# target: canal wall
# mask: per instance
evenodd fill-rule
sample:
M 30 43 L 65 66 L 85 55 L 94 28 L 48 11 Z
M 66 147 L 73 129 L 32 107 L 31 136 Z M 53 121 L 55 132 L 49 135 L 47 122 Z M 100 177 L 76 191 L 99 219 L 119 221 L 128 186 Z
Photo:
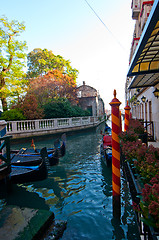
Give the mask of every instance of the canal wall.
M 48 135 L 56 134 L 64 132 L 77 131 L 92 128 L 97 126 L 103 122 L 104 120 L 104 116 L 100 117 L 96 117 L 91 116 L 87 117 L 79 117 L 67 118 L 47 119 L 32 120 L 14 121 L 8 121 L 6 124 L 6 135 L 11 135 L 12 139 L 31 138 L 29 137 Z

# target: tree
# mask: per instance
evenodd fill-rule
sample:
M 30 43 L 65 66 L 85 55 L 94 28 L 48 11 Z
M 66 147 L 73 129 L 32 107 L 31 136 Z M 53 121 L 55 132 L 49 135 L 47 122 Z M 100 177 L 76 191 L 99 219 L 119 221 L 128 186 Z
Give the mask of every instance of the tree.
M 72 77 L 75 81 L 78 75 L 78 70 L 71 67 L 70 62 L 69 60 L 65 60 L 62 56 L 58 55 L 54 55 L 52 51 L 48 51 L 47 49 L 43 49 L 37 48 L 30 52 L 27 56 L 27 64 L 28 68 L 27 75 L 28 78 L 35 78 L 39 76 L 42 76 L 51 71 L 56 69 L 60 71 L 64 74 L 66 74 L 70 77 Z
M 41 108 L 47 103 L 52 101 L 54 99 L 62 98 L 66 98 L 73 104 L 77 103 L 76 84 L 73 78 L 74 77 L 70 77 L 66 74 L 64 74 L 60 71 L 58 70 L 54 70 L 49 72 L 43 76 L 33 79 L 30 80 L 29 85 L 28 93 L 30 93 L 36 96 L 38 103 Z
M 10 109 L 10 110 L 3 112 L 0 118 L 0 119 L 8 121 L 23 120 L 27 119 L 26 118 L 24 115 L 22 110 L 16 109 Z
M 23 113 L 26 118 L 29 119 L 40 119 L 44 117 L 43 111 L 44 110 L 39 107 L 38 102 L 36 96 L 35 96 L 31 94 L 27 94 L 24 99 L 22 106 Z
M 86 110 L 86 111 L 82 109 L 78 106 L 72 106 L 68 100 L 69 99 L 63 98 L 57 98 L 59 99 L 55 99 L 51 102 L 50 102 L 45 105 L 44 106 L 44 110 L 45 118 L 58 118 L 71 117 L 88 116 L 89 116 L 89 111 Z
M 2 102 L 3 111 L 7 110 L 8 106 L 7 105 L 7 98 L 10 99 L 16 97 L 18 98 L 20 94 L 22 94 L 25 90 L 26 81 L 24 77 L 24 74 L 23 67 L 25 67 L 25 62 L 26 56 L 25 52 L 26 46 L 26 42 L 19 41 L 17 37 L 25 30 L 25 27 L 23 23 L 20 23 L 16 20 L 12 20 L 10 23 L 6 17 L 2 17 L 1 19 L 0 17 L 0 99 Z

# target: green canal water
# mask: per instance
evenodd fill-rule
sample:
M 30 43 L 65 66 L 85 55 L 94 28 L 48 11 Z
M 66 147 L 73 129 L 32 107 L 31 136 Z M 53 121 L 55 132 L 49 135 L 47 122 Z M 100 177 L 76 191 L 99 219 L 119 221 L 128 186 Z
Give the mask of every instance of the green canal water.
M 121 216 L 120 220 L 113 218 L 112 197 L 112 179 L 111 168 L 106 167 L 101 160 L 100 155 L 100 150 L 101 136 L 100 134 L 101 126 L 95 130 L 88 132 L 72 134 L 73 135 L 67 134 L 66 155 L 62 158 L 57 166 L 48 167 L 48 179 L 33 183 L 14 185 L 12 189 L 12 192 L 0 200 L 0 209 L 5 205 L 16 205 L 22 207 L 26 207 L 51 210 L 55 215 L 55 219 L 60 220 L 67 221 L 67 227 L 61 239 L 66 240 L 93 240 L 114 239 L 118 240 L 123 239 L 140 239 L 136 223 L 131 200 L 130 193 L 121 170 Z M 55 137 L 39 141 L 35 139 L 35 144 L 37 148 L 46 147 L 52 147 Z M 30 142 L 14 145 L 13 148 L 30 147 Z

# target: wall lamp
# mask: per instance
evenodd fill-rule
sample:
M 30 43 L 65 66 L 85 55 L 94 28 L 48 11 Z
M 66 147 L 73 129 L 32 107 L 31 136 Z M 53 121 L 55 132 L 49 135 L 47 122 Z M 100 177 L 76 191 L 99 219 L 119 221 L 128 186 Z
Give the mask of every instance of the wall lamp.
M 159 89 L 156 88 L 153 92 L 154 96 L 158 98 L 159 96 Z
M 146 97 L 144 96 L 142 96 L 141 100 L 143 101 L 141 102 L 146 102 Z
M 136 102 L 132 103 L 135 105 L 133 106 L 136 106 Z
M 136 103 L 137 103 L 138 106 L 140 103 L 140 101 L 138 99 Z

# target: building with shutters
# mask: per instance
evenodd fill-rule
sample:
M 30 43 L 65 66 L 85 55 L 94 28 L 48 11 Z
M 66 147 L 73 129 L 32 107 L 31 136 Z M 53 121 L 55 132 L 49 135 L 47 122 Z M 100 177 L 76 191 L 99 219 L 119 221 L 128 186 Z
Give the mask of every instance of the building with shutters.
M 142 119 L 143 123 L 148 133 L 148 137 L 149 141 L 155 141 L 159 143 L 159 0 L 151 1 L 136 0 L 132 0 L 132 17 L 135 22 L 135 26 L 131 48 L 130 55 L 129 65 L 129 69 L 127 75 L 125 87 L 125 97 L 126 101 L 128 100 L 131 108 L 132 118 Z

